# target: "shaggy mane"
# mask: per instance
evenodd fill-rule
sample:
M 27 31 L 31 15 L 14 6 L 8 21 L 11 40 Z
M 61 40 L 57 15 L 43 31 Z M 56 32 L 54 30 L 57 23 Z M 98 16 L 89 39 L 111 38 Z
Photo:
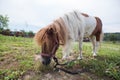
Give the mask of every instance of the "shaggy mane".
M 44 41 L 48 41 L 47 40 L 46 36 L 48 35 L 49 37 L 50 35 L 47 34 L 47 31 L 52 28 L 54 35 L 53 36 L 55 37 L 58 36 L 60 42 L 58 42 L 62 45 L 65 45 L 66 43 L 67 35 L 67 31 L 64 23 L 62 19 L 61 18 L 57 18 L 59 19 L 56 19 L 53 23 L 49 25 L 44 28 L 43 28 L 36 33 L 34 39 L 39 46 L 41 46 Z M 56 38 L 54 38 L 54 39 L 55 39 Z
M 41 46 L 44 41 L 46 32 L 47 30 L 47 28 L 43 28 L 37 32 L 34 37 L 34 39 L 39 46 Z
M 56 20 L 55 19 L 54 23 L 56 26 L 56 28 L 60 42 L 61 45 L 65 45 L 66 43 L 67 38 L 68 40 L 68 32 L 64 23 L 62 19 L 63 18 L 60 18 Z

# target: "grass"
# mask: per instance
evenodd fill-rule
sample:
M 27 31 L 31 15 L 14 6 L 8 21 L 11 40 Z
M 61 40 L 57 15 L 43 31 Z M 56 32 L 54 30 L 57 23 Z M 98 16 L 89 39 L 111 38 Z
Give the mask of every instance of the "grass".
M 80 65 L 84 68 L 86 68 L 90 70 L 90 72 L 91 72 L 99 76 L 104 77 L 102 76 L 107 76 L 111 78 L 116 80 L 120 80 L 120 43 L 112 44 L 114 43 L 108 42 L 104 42 L 102 45 L 100 50 L 99 51 L 100 54 L 97 55 L 99 56 L 94 59 L 89 58 L 92 56 L 91 52 L 91 48 L 90 43 L 84 43 L 83 50 L 85 54 L 86 55 L 84 55 L 86 59 L 87 57 L 87 59 L 80 61 L 79 64 Z
M 40 63 L 38 62 L 34 62 L 34 56 L 35 54 L 40 52 L 40 50 L 34 43 L 33 39 L 31 38 L 13 37 L 4 36 L 0 35 L 0 80 L 5 80 L 20 79 L 26 72 L 31 70 L 34 71 L 43 71 L 44 73 L 45 66 L 42 66 L 40 69 Z M 67 65 L 68 68 L 74 68 L 76 65 L 82 68 L 89 70 L 89 72 L 101 77 L 106 77 L 110 78 L 114 80 L 120 80 L 120 43 L 116 43 L 114 44 L 111 42 L 103 42 L 99 51 L 98 57 L 97 57 L 94 59 L 93 60 L 91 51 L 92 53 L 91 43 L 87 42 L 89 43 L 83 43 L 83 54 L 85 59 L 83 60 L 78 61 L 74 63 L 74 62 Z M 78 43 L 74 43 L 73 50 L 74 54 L 73 54 L 76 58 L 79 52 L 78 45 Z M 60 47 L 56 54 L 59 59 L 62 57 L 62 51 Z M 52 67 L 50 66 L 49 66 L 45 69 L 50 71 Z
M 0 35 L 0 78 L 1 80 L 5 79 L 3 80 L 17 79 L 21 77 L 26 71 L 31 70 L 32 70 L 34 63 L 34 57 L 35 53 L 38 53 L 36 52 L 40 50 L 35 46 L 32 38 L 28 38 L 16 37 L 4 36 Z

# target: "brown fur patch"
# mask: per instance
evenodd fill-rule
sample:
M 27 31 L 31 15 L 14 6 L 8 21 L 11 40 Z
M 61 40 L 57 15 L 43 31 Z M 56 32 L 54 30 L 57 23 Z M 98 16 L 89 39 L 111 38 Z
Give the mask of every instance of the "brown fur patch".
M 101 18 L 95 17 L 97 25 L 96 23 L 96 27 L 92 33 L 92 35 L 95 35 L 96 36 L 96 40 L 99 41 L 100 41 L 100 35 L 102 31 L 102 21 L 99 19 Z
M 80 13 L 84 16 L 87 17 L 89 17 L 89 15 L 84 13 Z

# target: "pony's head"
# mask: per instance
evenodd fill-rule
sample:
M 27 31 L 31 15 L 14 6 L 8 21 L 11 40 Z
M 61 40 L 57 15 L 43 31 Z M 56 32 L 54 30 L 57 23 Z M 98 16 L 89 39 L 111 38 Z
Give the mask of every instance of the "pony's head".
M 58 33 L 57 35 L 56 28 L 55 29 L 54 24 L 52 24 L 47 27 L 42 29 L 37 33 L 36 33 L 35 37 L 34 37 L 36 41 L 41 47 L 41 60 L 44 65 L 46 65 L 50 64 L 52 56 L 53 58 L 55 54 L 55 53 L 58 48 L 59 44 Z
M 55 56 L 55 55 L 57 48 L 58 50 L 59 44 L 64 45 L 66 44 L 67 36 L 67 32 L 68 32 L 62 19 L 60 18 L 56 20 L 51 24 L 46 27 L 41 29 L 41 30 L 36 33 L 34 38 L 38 45 L 41 46 L 41 51 L 42 49 L 41 55 L 41 59 L 42 63 L 46 65 L 50 64 L 51 60 L 51 58 Z

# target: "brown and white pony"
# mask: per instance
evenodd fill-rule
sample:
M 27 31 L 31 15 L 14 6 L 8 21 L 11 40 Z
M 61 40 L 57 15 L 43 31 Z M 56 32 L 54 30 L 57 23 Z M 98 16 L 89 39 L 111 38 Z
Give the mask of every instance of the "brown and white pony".
M 61 45 L 63 46 L 63 58 L 67 58 L 69 56 L 71 47 L 71 42 L 76 41 L 80 42 L 79 43 L 79 47 L 80 53 L 78 58 L 80 59 L 84 58 L 82 56 L 82 45 L 83 37 L 90 37 L 91 41 L 93 45 L 93 56 L 97 56 L 97 51 L 99 44 L 99 43 L 102 38 L 102 24 L 101 20 L 97 17 L 90 16 L 84 13 L 80 13 L 79 11 L 72 11 L 74 12 L 70 12 L 57 19 L 50 24 L 43 28 L 37 32 L 34 38 L 38 45 L 41 46 L 42 51 L 41 55 L 42 63 L 46 65 L 50 64 L 52 56 L 53 57 L 54 57 L 57 50 L 60 44 Z

